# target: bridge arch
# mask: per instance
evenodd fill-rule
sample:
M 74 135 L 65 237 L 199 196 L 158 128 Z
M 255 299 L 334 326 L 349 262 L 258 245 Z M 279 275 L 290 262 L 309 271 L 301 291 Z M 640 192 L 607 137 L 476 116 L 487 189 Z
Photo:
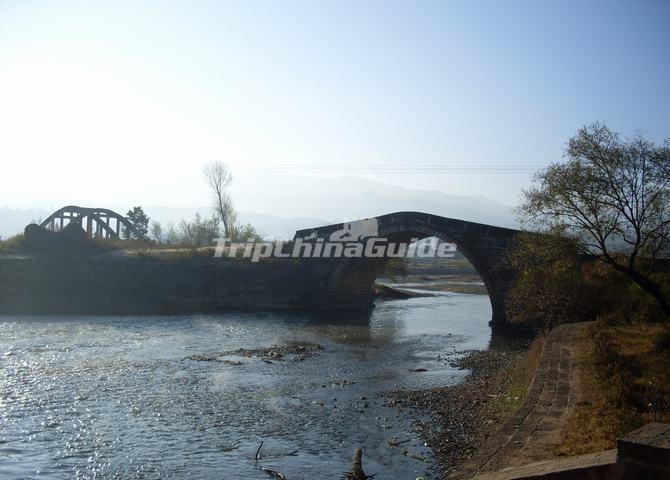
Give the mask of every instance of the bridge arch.
M 448 242 L 457 244 L 457 248 L 479 273 L 486 287 L 492 308 L 491 324 L 506 324 L 505 300 L 513 279 L 513 273 L 504 261 L 505 253 L 519 231 L 511 229 L 444 217 L 418 212 L 398 212 L 360 221 L 366 225 L 356 229 L 356 221 L 303 230 L 296 232 L 296 238 L 307 238 L 312 237 L 327 238 L 334 232 L 347 230 L 370 231 L 370 220 L 377 225 L 373 236 L 386 239 L 390 242 L 408 242 L 418 238 L 436 237 Z M 360 305 L 366 302 L 371 306 L 374 300 L 372 292 L 375 280 L 389 258 L 341 258 L 335 263 L 325 290 L 326 302 L 333 305 Z
M 70 205 L 59 209 L 47 217 L 40 225 L 42 227 L 48 230 L 55 231 L 60 231 L 68 224 L 72 222 L 77 222 L 86 232 L 89 237 L 93 237 L 121 239 L 121 231 L 134 232 L 134 227 L 125 217 L 109 209 L 103 208 L 98 208 L 82 207 Z

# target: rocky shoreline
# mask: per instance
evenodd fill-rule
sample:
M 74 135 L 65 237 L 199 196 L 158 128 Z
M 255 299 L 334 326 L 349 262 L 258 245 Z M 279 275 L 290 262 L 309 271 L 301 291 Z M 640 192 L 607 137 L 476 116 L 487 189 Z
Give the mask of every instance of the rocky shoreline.
M 465 356 L 451 364 L 457 367 L 471 370 L 464 382 L 451 386 L 412 391 L 406 390 L 396 391 L 389 395 L 388 405 L 397 407 L 403 413 L 411 418 L 422 437 L 435 454 L 437 466 L 433 478 L 446 478 L 465 462 L 473 456 L 476 451 L 520 405 L 522 393 L 516 392 L 520 383 L 524 383 L 525 356 L 532 340 L 524 338 L 509 338 L 491 350 L 466 352 Z

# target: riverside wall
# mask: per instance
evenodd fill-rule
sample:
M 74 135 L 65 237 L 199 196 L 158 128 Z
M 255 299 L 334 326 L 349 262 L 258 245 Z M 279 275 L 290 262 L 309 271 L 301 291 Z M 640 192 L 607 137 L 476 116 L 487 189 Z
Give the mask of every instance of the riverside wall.
M 164 258 L 145 255 L 118 255 L 35 254 L 0 258 L 0 313 L 27 314 L 159 314 L 209 312 L 232 310 L 270 310 L 352 308 L 362 309 L 372 307 L 372 293 L 354 293 L 346 298 L 339 298 L 335 306 L 326 292 L 335 263 L 327 259 L 268 259 L 255 263 L 242 259 L 201 257 L 191 258 Z

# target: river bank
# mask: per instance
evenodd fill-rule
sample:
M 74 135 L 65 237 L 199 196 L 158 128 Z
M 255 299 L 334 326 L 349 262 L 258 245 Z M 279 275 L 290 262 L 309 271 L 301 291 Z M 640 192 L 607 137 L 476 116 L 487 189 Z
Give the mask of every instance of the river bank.
M 455 293 L 481 295 L 488 295 L 486 288 L 483 281 L 480 276 L 476 274 L 456 274 L 446 273 L 426 275 L 428 274 L 417 275 L 413 274 L 404 276 L 401 281 L 381 280 L 376 286 L 391 287 L 400 291 L 426 295 L 444 293 Z
M 467 462 L 483 444 L 497 432 L 500 427 L 518 408 L 533 377 L 542 348 L 541 339 L 536 340 L 520 337 L 505 337 L 496 340 L 489 350 L 466 352 L 462 358 L 451 362 L 451 366 L 471 370 L 463 382 L 455 385 L 421 390 L 400 390 L 389 395 L 388 404 L 395 406 L 412 419 L 421 436 L 434 453 L 437 464 L 430 478 L 446 478 L 460 466 Z

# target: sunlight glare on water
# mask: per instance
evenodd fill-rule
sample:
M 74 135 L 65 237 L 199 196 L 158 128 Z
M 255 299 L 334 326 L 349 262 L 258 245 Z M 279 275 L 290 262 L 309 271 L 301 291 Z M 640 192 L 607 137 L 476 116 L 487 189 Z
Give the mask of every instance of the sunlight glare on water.
M 319 318 L 305 314 L 235 313 L 215 315 L 128 317 L 28 317 L 0 316 L 0 479 L 39 478 L 47 479 L 94 478 L 144 479 L 163 478 L 268 478 L 253 461 L 259 442 L 264 441 L 262 465 L 279 470 L 291 479 L 338 478 L 349 467 L 355 447 L 363 447 L 367 473 L 378 473 L 376 479 L 414 479 L 428 467 L 388 446 L 388 438 L 412 438 L 407 447 L 430 457 L 430 452 L 412 430 L 409 421 L 385 403 L 383 393 L 399 388 L 425 388 L 458 382 L 467 374 L 436 358 L 447 353 L 453 359 L 463 350 L 487 348 L 490 335 L 490 305 L 487 296 L 449 294 L 379 303 L 367 321 L 345 313 L 335 318 Z M 257 357 L 226 356 L 241 365 L 186 359 L 190 355 L 295 343 L 321 344 L 323 349 L 299 362 L 287 357 L 266 362 Z M 425 367 L 424 374 L 409 371 Z

